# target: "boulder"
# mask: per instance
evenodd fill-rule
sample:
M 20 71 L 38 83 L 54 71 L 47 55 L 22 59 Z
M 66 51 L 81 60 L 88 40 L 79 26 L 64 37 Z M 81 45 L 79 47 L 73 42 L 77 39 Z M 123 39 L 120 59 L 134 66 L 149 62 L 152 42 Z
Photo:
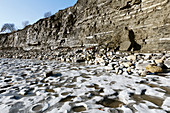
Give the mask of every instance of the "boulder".
M 131 44 L 131 42 L 129 41 L 125 41 L 121 43 L 120 46 L 119 50 L 123 51 L 127 51 Z
M 145 67 L 149 64 L 151 64 L 147 62 L 141 63 L 137 62 L 136 65 L 136 69 L 141 70 L 145 70 Z
M 157 66 L 154 64 L 150 64 L 146 66 L 146 70 L 149 72 L 153 73 L 162 72 L 164 70 L 162 68 Z

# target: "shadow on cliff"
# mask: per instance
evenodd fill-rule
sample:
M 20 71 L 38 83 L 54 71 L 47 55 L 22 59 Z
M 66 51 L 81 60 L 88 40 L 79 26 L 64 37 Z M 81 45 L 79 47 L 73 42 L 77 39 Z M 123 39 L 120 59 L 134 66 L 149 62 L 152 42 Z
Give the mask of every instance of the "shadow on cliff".
M 129 39 L 131 43 L 130 48 L 129 46 L 128 51 L 132 50 L 133 48 L 134 51 L 139 50 L 141 49 L 141 45 L 138 44 L 135 40 L 135 35 L 132 29 L 129 30 L 127 27 L 125 27 L 126 31 L 127 29 L 129 33 L 128 34 Z

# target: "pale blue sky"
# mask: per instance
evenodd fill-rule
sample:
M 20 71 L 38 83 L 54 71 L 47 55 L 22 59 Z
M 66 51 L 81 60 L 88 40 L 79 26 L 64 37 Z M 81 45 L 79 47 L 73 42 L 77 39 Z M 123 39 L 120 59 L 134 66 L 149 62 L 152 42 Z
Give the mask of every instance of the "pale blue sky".
M 23 21 L 29 21 L 31 24 L 39 20 L 39 19 L 44 17 L 44 13 L 51 11 L 52 14 L 56 13 L 58 10 L 67 8 L 68 7 L 73 6 L 76 2 L 78 0 L 0 0 L 0 29 L 4 23 L 14 23 L 17 28 L 21 28 L 23 27 L 22 24 Z

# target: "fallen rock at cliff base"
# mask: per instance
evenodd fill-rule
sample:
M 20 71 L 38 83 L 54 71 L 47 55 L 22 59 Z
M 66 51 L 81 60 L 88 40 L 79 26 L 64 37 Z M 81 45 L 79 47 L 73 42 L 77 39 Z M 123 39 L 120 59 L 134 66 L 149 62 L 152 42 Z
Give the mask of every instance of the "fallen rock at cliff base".
M 127 51 L 131 44 L 131 42 L 130 41 L 126 41 L 122 43 L 121 42 L 119 50 L 122 51 Z
M 136 65 L 136 69 L 141 70 L 145 70 L 146 68 L 145 67 L 150 64 L 147 62 L 141 63 L 137 62 Z
M 163 71 L 161 67 L 155 66 L 154 64 L 150 64 L 146 66 L 146 69 L 147 71 L 152 73 L 161 72 Z

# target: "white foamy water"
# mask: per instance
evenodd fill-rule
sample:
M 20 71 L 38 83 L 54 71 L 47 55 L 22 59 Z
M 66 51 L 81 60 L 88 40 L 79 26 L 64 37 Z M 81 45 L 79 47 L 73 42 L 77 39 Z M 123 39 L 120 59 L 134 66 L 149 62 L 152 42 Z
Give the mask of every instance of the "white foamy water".
M 19 113 L 33 113 L 37 112 L 52 113 L 72 113 L 76 112 L 93 113 L 109 113 L 118 112 L 131 113 L 135 112 L 140 113 L 165 113 L 170 110 L 170 76 L 147 75 L 146 77 L 141 77 L 135 74 L 129 75 L 125 74 L 117 75 L 113 72 L 106 71 L 104 66 L 94 65 L 74 64 L 60 63 L 53 61 L 24 60 L 16 59 L 0 59 L 0 113 Z M 58 73 L 54 76 L 45 74 L 51 71 Z

